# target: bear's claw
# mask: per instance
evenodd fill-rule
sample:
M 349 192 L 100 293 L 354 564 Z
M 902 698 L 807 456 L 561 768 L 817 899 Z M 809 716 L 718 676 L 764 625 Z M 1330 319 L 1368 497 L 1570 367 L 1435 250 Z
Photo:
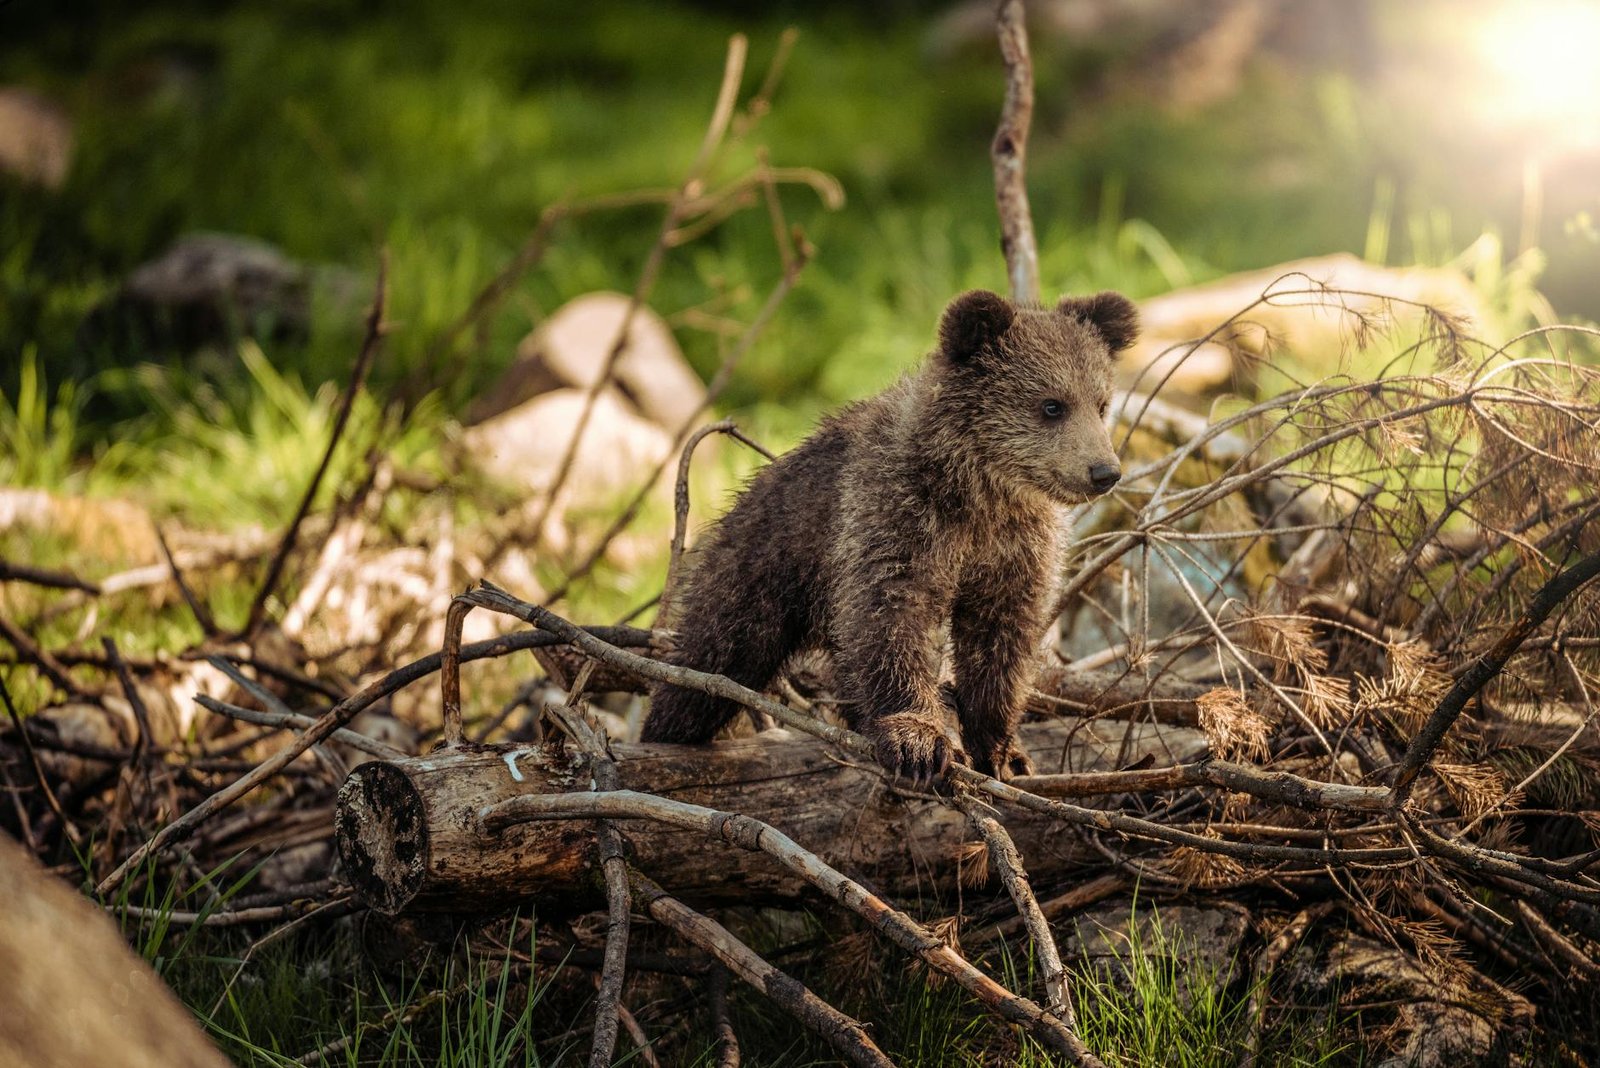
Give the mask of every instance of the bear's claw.
M 916 784 L 929 783 L 942 776 L 953 762 L 964 764 L 968 762 L 967 755 L 951 740 L 937 716 L 908 712 L 889 715 L 879 720 L 872 731 L 876 759 L 892 776 L 909 778 Z
M 1023 749 L 1013 741 L 997 750 L 994 755 L 978 762 L 975 766 L 976 770 L 1004 781 L 1015 777 L 1034 774 L 1034 768 L 1031 759 Z
M 1028 754 L 1019 746 L 1013 743 L 1009 749 L 997 763 L 1004 774 L 998 777 L 1008 780 L 1015 777 L 1034 774 L 1034 766 Z

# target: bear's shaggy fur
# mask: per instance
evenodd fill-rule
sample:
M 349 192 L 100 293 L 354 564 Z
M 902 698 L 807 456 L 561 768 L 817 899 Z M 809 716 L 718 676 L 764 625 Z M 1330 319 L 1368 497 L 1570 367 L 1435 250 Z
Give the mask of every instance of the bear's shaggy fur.
M 1029 764 L 1013 741 L 1052 604 L 1065 528 L 1063 508 L 1101 495 L 1121 476 L 1105 423 L 1114 354 L 1130 345 L 1138 332 L 1135 307 L 1118 293 L 1064 299 L 1054 308 L 1019 306 L 991 292 L 973 291 L 954 299 L 941 318 L 938 349 L 921 368 L 879 395 L 841 410 L 798 447 L 762 470 L 708 538 L 684 594 L 674 662 L 763 689 L 796 651 L 821 646 L 832 655 L 845 720 L 875 743 L 878 760 L 894 773 L 931 778 L 957 759 L 989 774 L 1025 774 Z M 706 742 L 739 711 L 732 702 L 667 684 L 656 687 L 642 737 L 647 741 Z M 954 686 L 940 689 L 941 627 L 946 624 L 953 649 Z M 952 704 L 958 716 L 962 749 L 953 746 L 944 728 L 944 709 Z

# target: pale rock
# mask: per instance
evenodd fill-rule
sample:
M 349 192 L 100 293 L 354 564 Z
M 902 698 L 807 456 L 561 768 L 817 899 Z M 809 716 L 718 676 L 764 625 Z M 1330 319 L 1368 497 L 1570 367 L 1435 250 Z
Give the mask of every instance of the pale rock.
M 57 189 L 63 184 L 69 171 L 74 147 L 74 136 L 72 122 L 60 107 L 37 93 L 17 87 L 0 87 L 0 170 L 50 189 Z
M 627 315 L 631 298 L 616 292 L 599 292 L 582 295 L 562 306 L 519 344 L 516 359 L 499 381 L 476 401 L 469 412 L 469 421 L 485 421 L 542 393 L 563 387 L 590 388 L 600 377 Z M 615 368 L 614 382 L 638 411 L 661 426 L 674 430 L 690 420 L 705 402 L 706 388 L 685 360 L 667 323 L 653 309 L 640 305 L 629 325 L 626 342 Z
M 149 346 L 189 350 L 229 344 L 243 335 L 280 341 L 303 341 L 310 333 L 313 273 L 268 243 L 238 235 L 219 233 L 192 233 L 179 238 L 161 254 L 133 269 L 113 296 L 91 311 L 79 328 L 79 343 L 89 347 Z
M 1360 989 L 1372 991 L 1375 998 L 1387 997 L 1397 1002 L 1396 1055 L 1382 1062 L 1380 1068 L 1453 1068 L 1457 1065 L 1488 1063 L 1498 1045 L 1514 1043 L 1513 1032 L 1526 1029 L 1534 1017 L 1534 1006 L 1524 997 L 1479 974 L 1430 972 L 1409 955 L 1389 945 L 1354 934 L 1346 934 L 1329 949 L 1324 983 L 1341 990 Z
M 518 487 L 533 497 L 550 489 L 585 405 L 586 391 L 577 387 L 548 392 L 464 431 L 460 440 L 466 460 L 476 469 L 494 480 Z M 599 393 L 566 482 L 566 492 L 589 500 L 639 483 L 641 473 L 663 460 L 671 450 L 671 437 L 658 425 L 638 415 L 617 392 L 607 389 Z
M 124 749 L 134 740 L 131 724 L 124 726 L 119 715 L 115 718 L 100 706 L 87 701 L 70 700 L 62 704 L 46 707 L 30 717 L 29 722 L 36 727 L 49 731 L 61 742 L 74 746 Z M 87 782 L 104 771 L 104 762 L 78 756 L 46 745 L 38 748 L 39 761 L 51 778 L 76 786 Z
M 1124 385 L 1138 378 L 1140 390 L 1152 391 L 1169 369 L 1173 372 L 1161 393 L 1200 396 L 1230 385 L 1236 369 L 1229 345 L 1249 356 L 1270 357 L 1269 346 L 1293 355 L 1301 364 L 1324 364 L 1323 372 L 1332 372 L 1349 349 L 1364 316 L 1380 327 L 1421 321 L 1423 313 L 1416 305 L 1428 305 L 1473 324 L 1486 319 L 1485 302 L 1461 272 L 1440 268 L 1395 268 L 1372 264 L 1345 253 L 1290 262 L 1229 276 L 1207 284 L 1184 288 L 1140 302 L 1141 337 L 1120 362 L 1119 375 Z M 1191 342 L 1206 337 L 1266 293 L 1275 294 L 1269 302 L 1250 309 L 1235 326 L 1190 354 Z M 1347 292 L 1324 294 L 1323 288 Z

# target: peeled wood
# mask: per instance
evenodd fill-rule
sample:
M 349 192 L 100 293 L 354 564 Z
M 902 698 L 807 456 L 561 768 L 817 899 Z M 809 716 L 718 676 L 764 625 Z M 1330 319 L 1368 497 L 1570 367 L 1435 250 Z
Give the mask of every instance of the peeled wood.
M 353 770 L 340 791 L 335 827 L 345 868 L 358 893 L 379 911 L 483 911 L 532 903 L 547 910 L 588 910 L 605 904 L 592 820 L 540 821 L 485 835 L 478 827 L 479 810 L 523 794 L 593 790 L 590 757 L 571 749 L 465 745 L 416 758 L 369 762 Z M 976 838 L 964 817 L 941 802 L 889 787 L 876 767 L 862 764 L 815 740 L 773 730 L 759 736 L 707 746 L 620 744 L 613 746 L 619 787 L 755 817 L 814 847 L 819 858 L 891 896 L 955 892 L 959 857 Z M 692 832 L 644 820 L 622 826 L 634 865 L 692 905 L 765 904 L 803 900 L 808 893 L 805 881 L 760 855 L 728 848 Z M 1021 738 L 1041 772 L 1112 770 L 1149 755 L 1162 764 L 1193 759 L 1207 751 L 1206 739 L 1197 731 L 1170 726 L 1065 718 L 1024 726 Z M 1035 879 L 1046 879 L 1099 856 L 1046 814 L 1008 813 L 1007 824 Z

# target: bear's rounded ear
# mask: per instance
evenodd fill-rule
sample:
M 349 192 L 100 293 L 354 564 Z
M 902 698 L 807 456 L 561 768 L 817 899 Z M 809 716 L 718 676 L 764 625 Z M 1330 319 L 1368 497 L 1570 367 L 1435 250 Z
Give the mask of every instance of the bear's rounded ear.
M 953 362 L 966 362 L 999 337 L 1010 327 L 1016 311 L 1006 298 L 987 290 L 972 290 L 958 296 L 947 306 L 938 328 L 942 353 Z
M 1137 308 L 1129 299 L 1118 293 L 1107 291 L 1087 297 L 1063 297 L 1058 306 L 1059 312 L 1094 328 L 1101 334 L 1114 355 L 1130 347 L 1138 336 L 1139 320 Z

